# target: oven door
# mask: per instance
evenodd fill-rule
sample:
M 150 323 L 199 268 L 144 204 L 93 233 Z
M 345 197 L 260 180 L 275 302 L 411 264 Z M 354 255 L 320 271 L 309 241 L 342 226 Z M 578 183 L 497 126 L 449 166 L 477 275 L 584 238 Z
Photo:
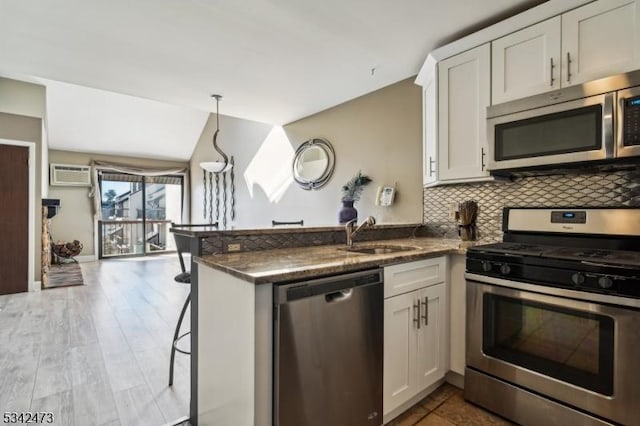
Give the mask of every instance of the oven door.
M 509 114 L 488 119 L 488 171 L 535 167 L 559 164 L 609 159 L 613 158 L 615 145 L 613 112 L 616 93 L 605 94 Z
M 610 420 L 624 424 L 632 424 L 640 419 L 640 375 L 635 365 L 640 356 L 640 312 L 631 308 L 613 306 L 568 298 L 572 296 L 584 297 L 587 293 L 540 286 L 487 277 L 476 277 L 485 282 L 480 282 L 467 273 L 467 366 L 507 382 Z M 556 294 L 542 294 L 531 290 L 548 290 Z

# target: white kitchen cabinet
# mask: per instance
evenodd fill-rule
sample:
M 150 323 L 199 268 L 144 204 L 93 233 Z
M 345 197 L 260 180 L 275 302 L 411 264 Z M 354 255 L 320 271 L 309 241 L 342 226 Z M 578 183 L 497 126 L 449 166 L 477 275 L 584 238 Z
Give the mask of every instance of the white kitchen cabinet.
M 613 74 L 625 72 L 640 68 L 640 5 L 638 0 L 600 0 L 562 14 L 562 85 L 566 86 L 578 84 Z
M 423 111 L 424 115 L 423 124 L 423 185 L 429 185 L 437 182 L 437 88 L 437 84 L 434 78 L 427 82 L 423 89 Z
M 384 311 L 384 363 L 383 386 L 383 410 L 384 416 L 401 406 L 419 393 L 443 378 L 448 368 L 447 298 L 446 285 L 443 281 L 437 284 L 427 285 L 415 290 L 389 297 L 385 292 Z M 438 258 L 438 263 L 446 265 L 446 258 Z M 421 262 L 412 262 L 403 265 L 409 265 Z M 387 275 L 387 268 L 385 268 L 385 280 Z
M 417 393 L 418 374 L 416 373 L 417 343 L 417 332 L 414 321 L 416 313 L 415 306 L 418 299 L 419 290 L 413 292 L 385 299 L 384 304 L 384 347 L 383 358 L 384 362 L 383 375 L 383 413 L 387 414 Z
M 495 40 L 491 44 L 492 66 L 491 71 L 492 89 L 492 105 L 586 82 L 592 80 L 640 68 L 640 0 L 599 0 Z
M 492 60 L 491 73 L 492 84 L 491 103 L 496 104 L 560 88 L 561 41 L 561 18 L 558 16 L 493 41 L 491 45 L 491 56 Z
M 448 368 L 448 363 L 446 357 L 448 353 L 447 346 L 446 324 L 448 312 L 446 298 L 446 288 L 444 283 L 425 288 L 419 292 L 420 308 L 420 327 L 417 331 L 417 345 L 416 372 L 418 376 L 417 385 L 418 391 L 424 389 L 443 378 Z
M 447 257 L 436 257 L 412 262 L 408 262 L 384 267 L 384 294 L 386 298 L 420 289 L 430 285 L 445 282 L 447 269 Z
M 486 167 L 486 108 L 490 102 L 490 45 L 488 43 L 442 61 L 438 65 L 438 181 L 454 180 L 469 180 L 489 177 Z

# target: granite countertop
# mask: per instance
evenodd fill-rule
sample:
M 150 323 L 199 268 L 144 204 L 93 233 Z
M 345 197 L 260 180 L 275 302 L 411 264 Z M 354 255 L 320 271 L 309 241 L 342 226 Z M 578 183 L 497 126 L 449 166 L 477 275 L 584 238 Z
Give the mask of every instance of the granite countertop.
M 395 245 L 416 247 L 415 250 L 383 254 L 362 254 L 340 250 L 345 245 L 329 245 L 305 247 L 207 255 L 195 259 L 197 263 L 228 273 L 244 280 L 257 284 L 299 279 L 304 279 L 322 275 L 346 272 L 371 267 L 382 266 L 440 256 L 452 253 L 465 254 L 466 248 L 483 242 L 464 242 L 459 240 L 436 238 L 404 238 L 398 239 L 370 241 L 361 243 L 354 243 L 354 247 L 376 245 Z

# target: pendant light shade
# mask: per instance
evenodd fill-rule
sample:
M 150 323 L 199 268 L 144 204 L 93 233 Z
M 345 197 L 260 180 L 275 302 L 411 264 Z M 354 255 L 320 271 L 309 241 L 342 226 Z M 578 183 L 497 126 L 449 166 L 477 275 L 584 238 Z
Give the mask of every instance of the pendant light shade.
M 209 172 L 214 173 L 222 173 L 227 171 L 231 169 L 233 165 L 229 161 L 228 157 L 219 147 L 217 143 L 217 138 L 220 131 L 219 126 L 219 102 L 222 97 L 221 95 L 215 95 L 215 94 L 211 96 L 216 99 L 216 130 L 214 134 L 212 142 L 214 150 L 222 157 L 221 161 L 219 160 L 207 162 L 201 162 L 200 167 Z
M 201 162 L 200 167 L 209 172 L 214 173 L 220 173 L 225 172 L 231 169 L 232 165 L 223 161 L 213 161 L 209 162 Z

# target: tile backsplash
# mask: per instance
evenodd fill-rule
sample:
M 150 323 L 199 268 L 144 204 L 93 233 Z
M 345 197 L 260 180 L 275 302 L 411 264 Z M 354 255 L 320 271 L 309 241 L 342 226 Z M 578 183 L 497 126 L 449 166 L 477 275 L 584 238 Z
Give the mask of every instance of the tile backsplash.
M 220 231 L 201 239 L 201 254 L 208 254 L 227 253 L 231 245 L 236 245 L 238 249 L 233 251 L 252 251 L 274 249 L 336 244 L 346 244 L 344 227 L 295 228 L 288 229 L 273 229 Z M 380 225 L 367 229 L 358 235 L 355 243 L 377 240 L 383 240 L 401 238 L 408 238 L 412 236 L 425 236 L 429 235 L 427 228 L 420 224 L 411 225 Z
M 630 170 L 607 172 L 590 172 L 582 173 L 574 171 L 570 173 L 541 176 L 516 178 L 509 182 L 493 182 L 447 185 L 424 189 L 424 198 L 423 219 L 432 233 L 452 237 L 457 237 L 456 223 L 449 219 L 449 205 L 453 202 L 458 203 L 467 200 L 475 200 L 479 205 L 477 222 L 480 240 L 500 240 L 502 236 L 501 225 L 503 207 L 569 207 L 640 206 L 640 166 Z

